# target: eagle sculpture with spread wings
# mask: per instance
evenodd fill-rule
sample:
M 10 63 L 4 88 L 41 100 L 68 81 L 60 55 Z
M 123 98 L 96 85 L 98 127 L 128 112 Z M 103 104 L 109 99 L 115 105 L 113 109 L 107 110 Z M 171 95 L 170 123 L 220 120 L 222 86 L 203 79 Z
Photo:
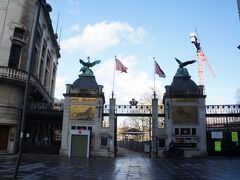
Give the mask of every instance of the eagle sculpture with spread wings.
M 186 66 L 195 62 L 196 62 L 196 60 L 192 60 L 184 62 L 181 62 L 179 59 L 175 58 L 175 60 L 179 63 L 179 67 L 182 68 L 185 66 Z
M 174 59 L 178 62 L 179 66 L 179 67 L 175 75 L 177 77 L 186 77 L 190 76 L 187 69 L 185 68 L 184 67 L 188 65 L 196 62 L 196 60 L 192 60 L 184 62 L 182 62 L 178 59 L 176 58 Z
M 79 59 L 80 64 L 84 65 L 83 66 L 80 70 L 80 73 L 82 71 L 83 72 L 82 75 L 93 75 L 93 72 L 90 68 L 96 65 L 97 64 L 98 64 L 102 61 L 98 60 L 94 61 L 95 62 L 90 62 L 90 57 L 86 58 L 89 60 L 86 62 L 85 62 L 81 59 Z

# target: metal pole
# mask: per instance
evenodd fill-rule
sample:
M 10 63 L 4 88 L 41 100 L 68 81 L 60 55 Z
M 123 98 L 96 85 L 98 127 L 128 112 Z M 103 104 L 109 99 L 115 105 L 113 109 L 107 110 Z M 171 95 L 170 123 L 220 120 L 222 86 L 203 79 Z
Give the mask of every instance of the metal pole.
M 117 157 L 117 149 L 118 151 L 117 146 L 117 116 L 115 116 L 114 119 L 114 156 Z
M 23 107 L 21 120 L 19 123 L 20 134 L 19 141 L 19 150 L 16 165 L 14 176 L 14 179 L 18 178 L 17 177 L 20 164 L 21 160 L 22 152 L 22 146 L 24 138 L 24 134 L 26 114 L 27 109 L 28 105 L 29 92 L 30 86 L 31 73 L 32 65 L 32 60 L 33 52 L 35 44 L 35 39 L 38 25 L 41 8 L 42 4 L 42 0 L 39 0 L 37 6 L 36 12 L 35 14 L 33 23 L 31 36 L 29 46 L 26 71 L 27 72 L 27 76 L 25 89 L 24 96 Z

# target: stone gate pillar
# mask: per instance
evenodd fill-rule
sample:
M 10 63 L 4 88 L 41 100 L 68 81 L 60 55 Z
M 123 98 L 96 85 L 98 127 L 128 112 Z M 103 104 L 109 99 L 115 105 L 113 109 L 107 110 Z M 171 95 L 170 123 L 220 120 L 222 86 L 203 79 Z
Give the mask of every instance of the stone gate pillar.
M 152 146 L 151 151 L 151 157 L 154 158 L 158 158 L 158 100 L 155 95 L 155 92 L 154 94 L 154 98 L 152 100 L 152 135 L 151 148 Z
M 90 68 L 89 70 L 88 64 L 92 64 L 90 62 L 86 63 L 82 62 L 85 66 L 80 70 L 85 71 L 71 84 L 67 84 L 66 92 L 64 95 L 65 98 L 64 103 L 64 107 L 62 133 L 62 140 L 61 145 L 60 154 L 64 156 L 95 157 L 114 157 L 114 110 L 110 109 L 111 114 L 110 121 L 107 121 L 107 118 L 103 116 L 103 109 L 105 101 L 105 97 L 103 91 L 103 86 L 97 84 L 95 77 Z M 111 107 L 115 107 L 115 98 L 111 103 Z
M 116 137 L 117 135 L 117 120 L 115 115 L 115 111 L 116 99 L 114 98 L 110 98 L 109 117 L 109 127 L 111 130 L 113 135 L 112 139 L 114 151 L 114 155 L 116 158 L 117 146 L 117 141 Z
M 176 74 L 170 86 L 166 86 L 166 92 L 164 95 L 163 101 L 165 109 L 165 132 L 164 136 L 165 140 L 165 149 L 168 149 L 168 146 L 171 140 L 175 141 L 177 148 L 183 149 L 185 157 L 189 158 L 196 157 L 203 157 L 207 155 L 206 140 L 206 131 L 205 98 L 206 97 L 204 94 L 203 86 L 197 86 L 194 81 L 192 81 L 189 75 L 183 76 Z

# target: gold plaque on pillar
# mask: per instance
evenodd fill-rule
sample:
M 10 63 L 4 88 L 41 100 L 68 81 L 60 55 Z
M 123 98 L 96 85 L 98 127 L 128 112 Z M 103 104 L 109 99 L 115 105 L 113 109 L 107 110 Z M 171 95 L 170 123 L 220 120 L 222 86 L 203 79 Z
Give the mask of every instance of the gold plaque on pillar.
M 96 102 L 96 98 L 92 98 L 82 97 L 71 97 L 70 99 L 71 103 L 85 102 Z
M 173 106 L 172 109 L 172 121 L 175 123 L 197 123 L 198 121 L 198 110 L 197 106 Z
M 95 118 L 96 112 L 96 108 L 95 106 L 87 105 L 72 105 L 70 108 L 70 119 L 73 120 L 94 120 Z

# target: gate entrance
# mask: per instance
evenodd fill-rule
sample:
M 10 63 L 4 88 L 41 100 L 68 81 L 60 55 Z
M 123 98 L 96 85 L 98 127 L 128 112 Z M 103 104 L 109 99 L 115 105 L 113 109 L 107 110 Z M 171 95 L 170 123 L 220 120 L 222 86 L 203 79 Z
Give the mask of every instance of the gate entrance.
M 7 126 L 0 126 L 0 130 L 1 134 L 0 139 L 0 151 L 8 150 L 7 149 L 8 142 L 9 132 L 9 127 Z

